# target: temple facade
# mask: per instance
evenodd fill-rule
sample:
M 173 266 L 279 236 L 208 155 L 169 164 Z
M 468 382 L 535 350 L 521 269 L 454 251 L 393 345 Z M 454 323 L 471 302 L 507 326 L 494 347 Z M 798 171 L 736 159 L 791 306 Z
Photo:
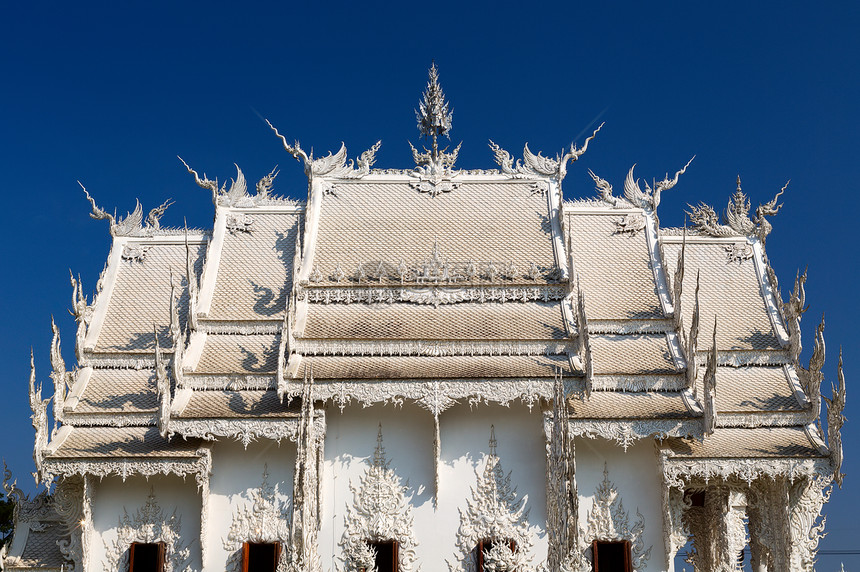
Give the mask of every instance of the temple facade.
M 17 503 L 14 538 L 2 555 L 3 569 L 90 572 L 267 571 L 671 571 L 682 547 L 695 571 L 739 570 L 746 546 L 754 571 L 812 570 L 822 527 L 821 509 L 842 477 L 840 432 L 845 395 L 842 367 L 822 421 L 823 321 L 816 331 L 811 361 L 800 363 L 805 275 L 798 276 L 785 302 L 764 246 L 783 191 L 753 211 L 739 181 L 723 217 L 707 204 L 691 208 L 689 228 L 661 228 L 657 215 L 661 194 L 675 187 L 688 166 L 644 189 L 630 169 L 621 194 L 595 173 L 596 194 L 571 200 L 562 194 L 563 179 L 597 134 L 551 158 L 525 147 L 521 159 L 489 142 L 498 170 L 465 170 L 456 165 L 459 148 L 439 147 L 453 123 L 434 66 L 416 116 L 426 147 L 412 148 L 415 166 L 404 170 L 373 169 L 380 143 L 350 161 L 345 147 L 318 159 L 273 129 L 273 139 L 303 166 L 309 184 L 305 202 L 274 195 L 274 170 L 250 190 L 241 169 L 229 185 L 210 180 L 186 165 L 196 184 L 209 192 L 216 210 L 211 230 L 163 228 L 158 224 L 168 202 L 145 215 L 140 204 L 125 219 L 106 213 L 84 188 L 94 218 L 108 221 L 113 244 L 92 300 L 73 276 L 76 365 L 65 366 L 56 325 L 51 349 L 53 398 L 44 398 L 36 371 L 30 377 L 37 477 L 47 490 L 28 499 L 7 473 L 4 486 Z

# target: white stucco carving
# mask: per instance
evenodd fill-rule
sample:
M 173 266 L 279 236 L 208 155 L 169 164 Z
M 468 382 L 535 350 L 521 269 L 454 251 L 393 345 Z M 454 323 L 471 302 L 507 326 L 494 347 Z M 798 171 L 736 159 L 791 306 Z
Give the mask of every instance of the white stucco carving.
M 179 572 L 190 571 L 189 564 L 191 553 L 188 541 L 181 536 L 181 517 L 174 511 L 169 517 L 158 504 L 155 494 L 151 491 L 144 505 L 138 509 L 131 516 L 124 508 L 124 514 L 119 520 L 116 539 L 106 543 L 106 558 L 103 564 L 106 570 L 126 570 L 128 565 L 129 549 L 132 542 L 147 543 L 163 542 L 165 546 L 165 572 Z
M 241 569 L 242 546 L 245 542 L 268 543 L 282 543 L 279 560 L 278 571 L 283 572 L 287 571 L 288 559 L 289 525 L 290 501 L 280 499 L 282 494 L 278 489 L 278 484 L 273 485 L 268 482 L 268 467 L 265 465 L 260 487 L 248 491 L 249 502 L 234 511 L 230 528 L 223 542 L 224 549 L 230 553 L 227 562 L 227 572 L 235 572 Z
M 460 526 L 457 533 L 457 545 L 460 553 L 457 564 L 449 562 L 449 569 L 473 572 L 477 569 L 477 546 L 480 541 L 489 540 L 496 544 L 504 544 L 514 541 L 514 551 L 484 553 L 484 559 L 492 562 L 501 559 L 507 569 L 525 572 L 533 569 L 530 553 L 534 542 L 533 533 L 529 528 L 528 521 L 527 495 L 520 497 L 511 482 L 512 472 L 505 474 L 496 451 L 497 442 L 493 425 L 490 428 L 489 453 L 485 459 L 483 469 L 476 469 L 477 482 L 465 507 L 460 509 Z
M 629 518 L 616 487 L 609 479 L 608 465 L 604 464 L 604 479 L 597 487 L 591 509 L 587 515 L 587 529 L 580 532 L 580 552 L 591 560 L 591 541 L 596 540 L 611 541 L 626 540 L 630 542 L 631 550 L 631 563 L 634 571 L 640 571 L 645 567 L 650 556 L 651 546 L 645 550 L 643 536 L 645 524 L 643 515 L 637 510 L 637 518 L 631 527 Z
M 410 502 L 411 496 L 407 497 L 408 485 L 402 484 L 401 479 L 389 465 L 382 439 L 382 428 L 380 424 L 372 463 L 358 485 L 349 484 L 354 498 L 352 504 L 347 506 L 345 521 L 346 527 L 340 544 L 343 550 L 343 559 L 348 571 L 358 572 L 365 567 L 370 571 L 374 564 L 368 542 L 387 541 L 392 540 L 398 542 L 398 570 L 409 572 L 415 569 L 416 562 L 415 548 L 418 542 L 413 529 L 413 516 Z

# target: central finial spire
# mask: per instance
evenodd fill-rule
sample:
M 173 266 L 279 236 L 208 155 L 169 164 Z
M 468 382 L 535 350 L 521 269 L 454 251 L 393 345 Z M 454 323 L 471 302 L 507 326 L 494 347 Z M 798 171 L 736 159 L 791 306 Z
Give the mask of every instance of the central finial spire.
M 419 109 L 415 111 L 418 129 L 423 136 L 431 138 L 432 142 L 431 149 L 424 148 L 424 152 L 419 152 L 414 146 L 410 145 L 416 165 L 413 175 L 422 180 L 411 184 L 420 192 L 428 193 L 432 196 L 451 191 L 460 185 L 449 180 L 457 174 L 453 168 L 459 152 L 460 144 L 451 152 L 447 153 L 447 147 L 439 149 L 438 136 L 448 137 L 452 126 L 453 114 L 450 110 L 439 82 L 438 70 L 434 62 L 430 68 L 427 86 L 419 103 Z
M 435 161 L 438 157 L 438 136 L 449 137 L 449 133 L 452 127 L 453 113 L 449 109 L 449 105 L 445 98 L 443 91 L 439 83 L 438 71 L 434 61 L 429 71 L 429 77 L 427 87 L 423 94 L 423 99 L 419 104 L 419 109 L 415 111 L 419 130 L 423 136 L 432 138 L 432 156 Z

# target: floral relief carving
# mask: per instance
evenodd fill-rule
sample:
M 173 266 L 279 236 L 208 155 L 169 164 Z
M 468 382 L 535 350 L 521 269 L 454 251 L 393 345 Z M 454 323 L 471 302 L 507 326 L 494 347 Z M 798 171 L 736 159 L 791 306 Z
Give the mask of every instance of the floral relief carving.
M 402 484 L 400 477 L 389 466 L 382 440 L 382 429 L 380 424 L 372 463 L 358 485 L 349 484 L 353 495 L 353 505 L 348 507 L 345 519 L 346 528 L 340 544 L 344 552 L 344 561 L 349 571 L 374 570 L 374 552 L 367 542 L 395 540 L 398 544 L 398 571 L 409 572 L 415 568 L 415 548 L 418 544 L 413 528 L 411 497 L 405 496 L 409 486 Z
M 128 568 L 129 548 L 133 542 L 148 543 L 164 542 L 166 551 L 164 571 L 169 572 L 184 572 L 190 570 L 189 563 L 191 552 L 187 541 L 184 541 L 181 532 L 181 519 L 175 511 L 168 517 L 156 500 L 155 494 L 151 491 L 144 505 L 131 515 L 124 509 L 124 514 L 119 520 L 116 540 L 106 543 L 106 558 L 104 562 L 104 570 L 124 570 Z
M 593 503 L 587 517 L 587 529 L 580 534 L 580 551 L 587 557 L 591 557 L 591 540 L 612 541 L 625 540 L 630 541 L 631 551 L 631 563 L 634 571 L 640 571 L 646 566 L 652 547 L 645 549 L 643 540 L 644 526 L 644 516 L 637 510 L 635 523 L 630 525 L 627 511 L 623 507 L 622 500 L 615 485 L 609 480 L 608 467 L 605 463 L 603 481 L 597 486 Z
M 462 570 L 473 572 L 477 570 L 477 559 L 476 548 L 481 540 L 492 540 L 494 545 L 514 543 L 515 550 L 492 549 L 484 552 L 485 570 L 514 570 L 525 572 L 534 569 L 530 555 L 533 545 L 533 535 L 528 522 L 527 495 L 520 497 L 511 482 L 511 472 L 505 474 L 496 450 L 497 444 L 493 426 L 491 425 L 489 452 L 482 470 L 476 470 L 477 485 L 471 489 L 472 493 L 465 508 L 460 508 L 460 526 L 457 533 L 457 540 L 460 556 L 458 563 L 448 563 L 450 570 Z
M 265 466 L 260 487 L 249 491 L 250 502 L 235 510 L 227 538 L 223 540 L 224 549 L 230 552 L 227 562 L 227 572 L 236 572 L 241 569 L 242 545 L 246 542 L 271 543 L 287 543 L 290 537 L 288 516 L 290 513 L 289 500 L 282 500 L 277 484 L 273 485 L 269 483 L 267 466 Z M 288 562 L 288 550 L 282 548 L 277 570 L 283 572 L 287 570 Z

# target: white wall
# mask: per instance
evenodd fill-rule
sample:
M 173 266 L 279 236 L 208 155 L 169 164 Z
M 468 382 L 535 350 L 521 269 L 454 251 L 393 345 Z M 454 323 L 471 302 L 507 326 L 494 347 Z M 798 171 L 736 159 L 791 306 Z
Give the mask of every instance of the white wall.
M 531 413 L 523 406 L 513 405 L 509 408 L 483 405 L 471 410 L 468 405 L 454 406 L 440 416 L 441 456 L 438 507 L 434 506 L 433 420 L 430 412 L 408 404 L 399 409 L 391 405 L 347 409 L 342 415 L 336 407 L 328 409 L 323 484 L 323 520 L 320 537 L 320 550 L 324 570 L 337 570 L 342 563 L 340 559 L 347 504 L 353 502 L 349 482 L 357 486 L 371 462 L 376 442 L 378 423 L 382 423 L 385 451 L 391 467 L 410 487 L 415 533 L 419 544 L 416 550 L 416 560 L 424 571 L 447 570 L 446 561 L 458 562 L 456 536 L 460 523 L 459 508 L 465 508 L 466 500 L 477 481 L 476 469 L 481 469 L 487 452 L 491 424 L 495 425 L 499 456 L 506 473 L 513 469 L 512 478 L 520 495 L 528 495 L 529 521 L 535 540 L 534 562 L 544 561 L 546 554 L 545 521 L 545 451 L 541 413 L 537 408 Z
M 291 507 L 296 448 L 294 443 L 283 440 L 279 445 L 273 441 L 265 440 L 249 444 L 247 450 L 239 443 L 223 440 L 215 443 L 212 448 L 213 472 L 210 482 L 209 506 L 206 545 L 207 549 L 205 572 L 223 572 L 228 558 L 231 553 L 223 546 L 237 510 L 241 510 L 250 505 L 249 491 L 261 487 L 264 465 L 268 471 L 268 484 L 277 486 L 278 498 L 287 508 Z M 282 516 L 289 523 L 289 511 Z
M 92 506 L 93 512 L 93 530 L 90 536 L 88 572 L 107 570 L 106 560 L 107 552 L 116 539 L 119 521 L 124 515 L 124 509 L 133 520 L 136 510 L 143 508 L 151 489 L 155 494 L 157 502 L 164 513 L 165 518 L 169 518 L 176 510 L 176 514 L 181 520 L 182 544 L 191 548 L 190 570 L 200 570 L 199 516 L 200 512 L 200 497 L 194 477 L 190 476 L 184 480 L 175 476 L 155 476 L 147 480 L 142 477 L 130 477 L 124 483 L 120 477 L 109 477 L 99 481 L 94 479 Z
M 661 483 L 654 444 L 650 439 L 638 441 L 624 452 L 623 448 L 610 441 L 599 439 L 575 438 L 576 478 L 579 495 L 579 516 L 580 530 L 587 531 L 587 516 L 592 506 L 596 489 L 603 479 L 604 462 L 609 472 L 609 480 L 616 486 L 619 496 L 628 515 L 630 527 L 635 523 L 637 508 L 644 517 L 644 548 L 651 547 L 650 559 L 642 570 L 653 571 L 668 569 L 663 539 L 663 519 L 661 505 Z

